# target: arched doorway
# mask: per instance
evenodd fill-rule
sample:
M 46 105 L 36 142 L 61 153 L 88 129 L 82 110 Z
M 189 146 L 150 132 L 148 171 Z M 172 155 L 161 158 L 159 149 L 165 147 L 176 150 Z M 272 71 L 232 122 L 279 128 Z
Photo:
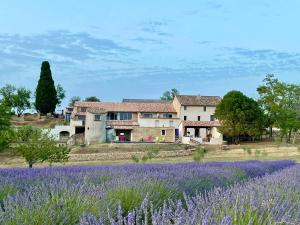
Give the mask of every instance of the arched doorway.
M 62 131 L 59 133 L 59 137 L 60 141 L 67 141 L 69 139 L 70 135 L 71 134 L 67 131 Z

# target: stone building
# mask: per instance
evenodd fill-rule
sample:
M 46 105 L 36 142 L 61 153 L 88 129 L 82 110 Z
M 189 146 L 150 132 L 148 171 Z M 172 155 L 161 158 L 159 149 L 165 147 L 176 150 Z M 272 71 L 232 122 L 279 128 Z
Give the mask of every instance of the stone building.
M 139 99 L 125 99 L 121 102 L 76 102 L 70 117 L 70 127 L 75 131 L 75 135 L 83 136 L 85 144 L 90 144 L 94 142 L 152 142 L 156 141 L 165 142 L 175 142 L 176 140 L 188 143 L 193 141 L 199 143 L 204 142 L 214 144 L 222 144 L 222 136 L 217 130 L 219 123 L 215 120 L 214 115 L 215 107 L 221 98 L 216 96 L 201 96 L 179 95 L 174 98 L 173 102 L 168 102 L 159 100 Z

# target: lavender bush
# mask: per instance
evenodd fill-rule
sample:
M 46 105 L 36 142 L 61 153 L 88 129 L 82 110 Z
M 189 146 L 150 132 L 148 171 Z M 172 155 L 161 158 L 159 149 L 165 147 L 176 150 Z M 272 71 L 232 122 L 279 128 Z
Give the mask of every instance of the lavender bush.
M 0 224 L 132 224 L 242 224 L 239 217 L 249 222 L 249 218 L 257 218 L 252 224 L 265 224 L 259 222 L 272 222 L 281 220 L 296 221 L 299 216 L 295 210 L 298 210 L 290 204 L 292 195 L 288 194 L 282 195 L 282 185 L 288 185 L 295 177 L 295 170 L 300 170 L 299 165 L 278 173 L 259 178 L 266 174 L 294 165 L 292 161 L 270 161 L 266 162 L 254 161 L 247 162 L 223 163 L 188 163 L 168 165 L 158 164 L 112 166 L 74 167 L 58 167 L 38 169 L 0 169 Z M 295 203 L 299 203 L 299 192 L 293 191 Z M 299 189 L 299 182 L 293 181 L 294 189 Z M 281 209 L 288 209 L 290 213 L 284 215 Z M 246 183 L 227 188 L 239 182 Z M 279 181 L 283 176 L 287 182 Z M 287 206 L 280 208 L 281 203 Z M 248 207 L 247 211 L 243 211 Z

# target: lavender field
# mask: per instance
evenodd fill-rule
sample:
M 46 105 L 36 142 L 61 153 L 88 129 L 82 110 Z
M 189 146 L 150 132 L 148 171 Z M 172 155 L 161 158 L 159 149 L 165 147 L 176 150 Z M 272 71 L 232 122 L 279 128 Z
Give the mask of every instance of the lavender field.
M 0 224 L 83 224 L 89 225 L 104 224 L 154 224 L 158 225 L 169 224 L 240 224 L 300 224 L 300 166 L 291 161 L 270 161 L 266 162 L 254 161 L 245 162 L 223 163 L 216 162 L 212 163 L 156 164 L 114 166 L 72 167 L 61 167 L 30 169 L 0 169 Z

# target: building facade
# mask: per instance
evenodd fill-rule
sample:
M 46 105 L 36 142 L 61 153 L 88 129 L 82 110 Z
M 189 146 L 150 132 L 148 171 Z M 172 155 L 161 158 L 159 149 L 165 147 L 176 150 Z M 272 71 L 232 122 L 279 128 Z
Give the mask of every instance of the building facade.
M 181 141 L 185 143 L 193 141 L 202 143 L 203 142 L 215 144 L 222 144 L 222 136 L 217 130 L 219 123 L 215 120 L 214 115 L 215 107 L 221 98 L 214 96 L 199 96 L 179 95 L 174 98 L 173 102 L 169 102 L 157 100 L 141 99 L 125 99 L 121 102 L 117 103 L 107 102 L 75 102 L 72 114 L 67 116 L 70 120 L 70 130 L 75 131 L 69 136 L 80 137 L 84 143 L 89 144 L 96 142 L 152 142 L 156 141 L 165 142 L 170 142 Z

